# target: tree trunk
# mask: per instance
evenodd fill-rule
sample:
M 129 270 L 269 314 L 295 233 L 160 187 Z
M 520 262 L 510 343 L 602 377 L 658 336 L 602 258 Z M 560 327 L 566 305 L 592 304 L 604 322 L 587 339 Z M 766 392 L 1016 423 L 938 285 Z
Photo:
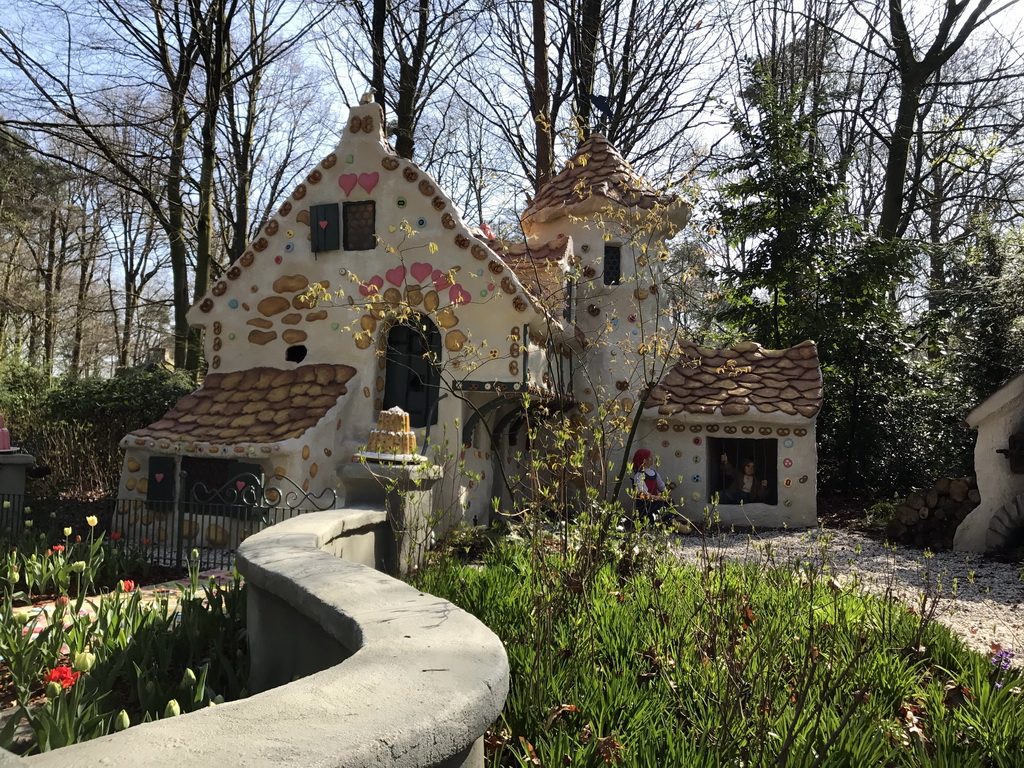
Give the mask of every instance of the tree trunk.
M 533 22 L 533 70 L 534 80 L 531 95 L 531 110 L 535 123 L 536 151 L 534 191 L 538 192 L 552 177 L 554 162 L 554 127 L 552 121 L 550 105 L 550 78 L 548 64 L 548 44 L 546 10 L 546 0 L 532 0 Z
M 384 109 L 385 101 L 384 97 L 385 85 L 385 48 L 384 43 L 388 0 L 374 0 L 373 7 L 371 37 L 372 61 L 372 80 L 371 85 L 375 90 L 374 99 Z
M 904 185 L 914 127 L 920 107 L 922 83 L 916 80 L 916 75 L 908 75 L 901 86 L 901 94 L 895 123 L 891 134 L 885 172 L 882 206 L 878 228 L 878 235 L 882 240 L 889 241 L 901 236 L 906 224 L 901 224 L 903 212 Z
M 596 49 L 601 30 L 602 0 L 583 0 L 580 9 L 579 29 L 577 43 L 577 51 L 574 59 L 576 90 L 575 111 L 581 136 L 584 140 L 591 135 L 592 97 L 596 68 Z

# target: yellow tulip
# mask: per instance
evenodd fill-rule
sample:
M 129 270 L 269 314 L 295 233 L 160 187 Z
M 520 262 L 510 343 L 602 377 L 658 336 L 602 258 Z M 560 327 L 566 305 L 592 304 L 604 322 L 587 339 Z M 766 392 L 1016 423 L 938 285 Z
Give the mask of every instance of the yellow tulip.
M 98 517 L 93 515 L 94 516 L 87 516 L 86 519 L 87 524 L 91 527 L 95 527 L 98 523 Z

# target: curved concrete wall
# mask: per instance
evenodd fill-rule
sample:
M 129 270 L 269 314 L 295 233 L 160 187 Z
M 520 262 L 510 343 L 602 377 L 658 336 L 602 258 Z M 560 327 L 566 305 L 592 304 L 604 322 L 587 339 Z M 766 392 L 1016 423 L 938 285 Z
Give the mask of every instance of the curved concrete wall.
M 307 514 L 279 524 L 248 539 L 239 551 L 238 566 L 245 576 L 252 612 L 250 620 L 254 688 L 306 676 L 244 699 L 175 718 L 137 726 L 120 733 L 22 760 L 2 753 L 0 761 L 37 766 L 145 765 L 179 768 L 184 765 L 311 766 L 482 766 L 482 734 L 501 712 L 508 687 L 508 664 L 501 641 L 473 617 L 450 604 L 363 565 L 339 559 L 334 553 L 361 536 L 369 536 L 369 545 L 349 549 L 373 554 L 384 513 L 366 509 Z

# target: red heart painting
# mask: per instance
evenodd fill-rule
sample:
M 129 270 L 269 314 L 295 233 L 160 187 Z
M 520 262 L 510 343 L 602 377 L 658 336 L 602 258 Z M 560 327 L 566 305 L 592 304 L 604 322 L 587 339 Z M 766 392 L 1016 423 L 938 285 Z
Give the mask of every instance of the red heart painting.
M 154 476 L 154 480 L 158 483 L 162 482 L 164 478 L 164 474 L 162 473 L 155 473 Z
M 339 185 L 348 197 L 357 184 L 358 182 L 358 178 L 356 174 L 342 174 L 339 178 Z
M 432 264 L 426 263 L 416 262 L 411 265 L 410 270 L 413 277 L 417 282 L 422 284 L 431 274 L 433 270 Z
M 385 276 L 388 282 L 396 286 L 400 286 L 404 282 L 407 269 L 403 264 L 386 271 Z
M 375 172 L 371 173 L 361 173 L 358 177 L 358 184 L 368 193 L 372 192 L 379 180 L 379 173 Z
M 454 284 L 449 291 L 449 299 L 452 304 L 461 305 L 469 303 L 471 300 L 471 294 L 462 287 L 461 284 Z
M 363 296 L 368 296 L 377 294 L 383 285 L 383 278 L 378 275 L 373 277 L 366 283 L 360 284 L 359 291 Z
M 326 229 L 328 225 L 328 223 L 326 220 L 322 220 L 318 222 L 318 223 L 321 229 Z
M 244 489 L 246 485 L 246 482 L 241 480 L 237 480 L 235 484 L 237 489 L 240 491 Z
M 452 284 L 447 273 L 443 272 L 440 270 L 434 270 L 431 276 L 433 281 L 435 290 L 439 292 Z

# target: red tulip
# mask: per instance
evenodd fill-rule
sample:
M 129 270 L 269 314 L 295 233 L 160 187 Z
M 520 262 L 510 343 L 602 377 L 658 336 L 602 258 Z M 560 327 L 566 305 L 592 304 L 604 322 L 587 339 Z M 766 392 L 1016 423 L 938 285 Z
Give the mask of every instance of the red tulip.
M 60 666 L 54 668 L 43 676 L 43 681 L 47 683 L 53 682 L 57 683 L 64 689 L 71 687 L 77 680 L 81 673 L 74 671 L 69 667 L 65 666 Z

